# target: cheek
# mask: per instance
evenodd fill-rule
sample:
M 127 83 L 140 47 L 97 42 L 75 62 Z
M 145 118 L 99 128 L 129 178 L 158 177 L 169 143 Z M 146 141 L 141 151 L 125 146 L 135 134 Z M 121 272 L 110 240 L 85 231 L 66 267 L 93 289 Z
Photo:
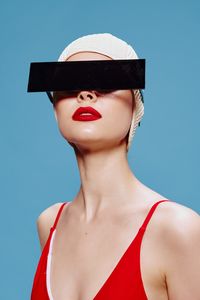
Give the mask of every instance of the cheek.
M 56 116 L 58 126 L 60 130 L 61 131 L 62 131 L 67 128 L 72 120 L 72 115 L 76 108 L 72 105 L 72 102 L 64 100 L 60 100 L 62 101 L 57 102 L 54 108 L 54 112 Z
M 113 121 L 120 124 L 124 124 L 125 125 L 126 123 L 129 124 L 132 117 L 133 109 L 133 105 L 132 98 L 124 97 L 118 97 L 120 98 L 113 99 L 112 103 L 109 104 L 111 104 L 108 109 L 109 109 L 110 114 L 114 115 L 113 116 Z
M 132 120 L 132 116 L 133 110 L 132 105 L 133 107 L 132 101 L 126 101 L 131 99 L 113 99 L 113 101 L 110 101 L 109 105 L 105 105 L 104 110 L 104 116 L 105 114 L 104 123 L 105 125 L 113 136 L 125 136 L 130 128 L 130 127 Z

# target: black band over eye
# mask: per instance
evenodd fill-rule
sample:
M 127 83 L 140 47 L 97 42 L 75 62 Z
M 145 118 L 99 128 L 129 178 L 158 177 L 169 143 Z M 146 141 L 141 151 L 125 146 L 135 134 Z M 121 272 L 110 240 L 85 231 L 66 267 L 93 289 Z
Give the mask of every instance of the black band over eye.
M 90 90 L 102 91 L 100 93 L 107 93 L 111 91 L 129 89 L 138 89 L 140 90 L 145 88 L 145 59 L 126 59 L 122 60 L 102 60 L 80 61 L 49 62 L 32 62 L 30 65 L 29 79 L 27 92 L 47 92 L 48 95 L 53 102 L 51 91 L 67 91 Z

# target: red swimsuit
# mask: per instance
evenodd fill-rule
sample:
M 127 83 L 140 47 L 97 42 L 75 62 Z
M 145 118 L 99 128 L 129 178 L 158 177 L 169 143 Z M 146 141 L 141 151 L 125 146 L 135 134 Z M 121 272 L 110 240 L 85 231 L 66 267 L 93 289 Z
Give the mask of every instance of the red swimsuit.
M 149 221 L 154 211 L 159 203 L 171 200 L 160 200 L 154 204 L 151 208 L 144 221 L 142 225 L 139 229 L 134 239 L 128 247 L 107 279 L 103 285 L 93 299 L 94 300 L 147 300 L 147 297 L 144 288 L 141 275 L 140 264 L 140 251 L 142 239 L 146 228 Z M 49 236 L 41 254 L 37 268 L 34 278 L 31 295 L 31 300 L 52 300 L 48 292 L 47 285 L 47 278 L 46 274 L 47 268 L 47 263 L 52 234 L 56 228 L 57 223 L 59 219 L 61 212 L 65 204 L 71 202 L 64 202 L 61 206 L 56 217 L 53 227 L 51 227 Z

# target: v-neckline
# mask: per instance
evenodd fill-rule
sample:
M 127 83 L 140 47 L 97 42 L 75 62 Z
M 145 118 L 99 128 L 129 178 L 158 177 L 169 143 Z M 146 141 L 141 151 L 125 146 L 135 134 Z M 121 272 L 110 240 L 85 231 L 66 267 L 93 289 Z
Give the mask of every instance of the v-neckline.
M 128 251 L 130 251 L 131 247 L 135 241 L 139 234 L 139 232 L 142 230 L 143 222 L 141 226 L 138 230 L 136 234 L 133 239 L 124 252 L 116 264 L 114 268 L 101 287 L 92 300 L 96 300 L 96 299 L 102 291 L 107 283 L 116 271 L 117 268 L 119 268 L 119 264 L 120 266 L 125 256 L 127 255 Z
M 96 300 L 96 299 L 107 283 L 113 275 L 116 270 L 122 262 L 123 259 L 130 249 L 132 245 L 138 236 L 140 231 L 141 231 L 143 224 L 142 225 L 138 230 L 136 234 L 133 239 L 124 252 L 121 256 L 114 268 L 101 287 L 92 300 Z M 48 295 L 50 292 L 49 298 L 50 300 L 54 300 L 53 298 L 51 286 L 51 268 L 52 260 L 50 260 L 49 267 L 49 282 L 48 286 L 49 288 Z M 53 241 L 50 242 L 52 242 L 51 247 L 53 250 L 53 243 L 55 238 L 56 232 L 56 228 L 55 228 L 52 233 L 53 237 Z M 50 296 L 51 294 L 51 298 Z M 51 237 L 52 239 L 52 236 Z
M 148 211 L 148 212 L 137 232 L 132 240 L 120 258 L 117 262 L 115 266 L 96 294 L 92 300 L 97 300 L 97 298 L 104 288 L 107 283 L 116 271 L 117 267 L 118 269 L 119 267 L 122 262 L 124 258 L 130 250 L 135 241 L 138 237 L 141 230 L 144 230 L 144 227 L 143 227 L 154 206 L 155 206 L 161 202 L 166 201 L 170 201 L 166 199 L 161 199 L 153 204 Z M 52 260 L 49 267 L 49 286 L 50 294 L 52 295 L 52 294 L 51 285 L 51 273 L 51 266 Z M 56 229 L 55 227 L 54 230 L 52 232 L 51 239 L 53 234 L 54 232 L 54 237 L 55 239 Z M 68 204 L 70 202 L 65 202 L 65 204 Z M 49 299 L 53 300 L 53 296 L 52 297 L 52 299 L 50 297 Z M 53 247 L 53 242 L 52 244 L 52 249 Z

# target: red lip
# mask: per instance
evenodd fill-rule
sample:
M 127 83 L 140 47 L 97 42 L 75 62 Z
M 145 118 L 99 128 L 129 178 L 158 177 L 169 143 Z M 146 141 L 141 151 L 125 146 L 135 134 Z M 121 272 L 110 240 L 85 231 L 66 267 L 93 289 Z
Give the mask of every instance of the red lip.
M 72 117 L 73 120 L 78 120 L 85 121 L 94 120 L 98 119 L 102 117 L 100 113 L 96 110 L 93 108 L 89 106 L 90 107 L 81 107 L 77 109 L 74 113 Z M 89 113 L 92 115 L 82 115 L 82 113 Z

